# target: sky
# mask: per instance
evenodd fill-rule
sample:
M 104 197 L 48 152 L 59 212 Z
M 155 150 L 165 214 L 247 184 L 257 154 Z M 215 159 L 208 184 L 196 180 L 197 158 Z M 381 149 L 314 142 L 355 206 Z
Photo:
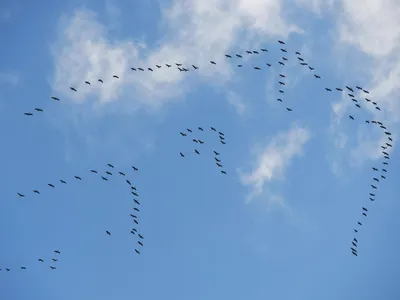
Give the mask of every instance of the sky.
M 398 249 L 400 244 L 396 180 L 399 176 L 396 146 L 400 117 L 398 93 L 400 89 L 400 6 L 397 0 L 283 0 L 61 1 L 5 1 L 0 2 L 0 133 L 2 137 L 0 152 L 2 158 L 0 216 L 0 299 L 7 299 L 176 299 L 355 299 L 398 299 L 400 295 Z M 381 145 L 388 141 L 380 128 L 364 120 L 380 120 L 392 134 L 393 141 L 386 180 L 379 181 L 375 202 L 369 200 L 374 173 L 371 167 L 382 168 Z M 131 233 L 133 201 L 127 178 L 136 187 L 140 204 L 137 229 L 144 236 L 142 248 Z M 355 107 L 345 91 L 340 94 L 335 88 L 354 87 L 361 109 Z M 182 63 L 190 72 L 165 67 L 167 63 Z M 219 152 L 225 176 L 215 164 L 213 151 Z M 358 257 L 352 255 L 350 248 L 354 236 L 358 241 Z M 315 70 L 299 65 L 295 51 Z M 224 133 L 226 144 L 222 144 L 211 126 Z M 364 100 L 366 96 L 379 104 L 380 112 Z M 155 72 L 131 70 L 138 67 L 153 68 Z M 288 59 L 283 67 L 277 63 L 283 55 Z M 362 216 L 361 206 L 368 208 L 367 217 Z M 368 95 L 356 89 L 357 85 L 369 91 Z M 205 144 L 194 144 L 193 139 L 202 139 Z M 246 54 L 246 50 L 257 50 L 259 54 Z

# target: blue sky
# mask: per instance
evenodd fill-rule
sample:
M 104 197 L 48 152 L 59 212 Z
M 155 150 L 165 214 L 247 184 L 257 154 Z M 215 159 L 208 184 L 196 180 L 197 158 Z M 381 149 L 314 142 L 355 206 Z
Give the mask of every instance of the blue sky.
M 0 71 L 0 133 L 2 137 L 2 200 L 0 204 L 0 297 L 6 299 L 192 299 L 354 299 L 398 299 L 400 291 L 397 281 L 399 274 L 398 195 L 396 184 L 398 155 L 393 141 L 386 180 L 380 182 L 375 202 L 368 201 L 374 167 L 382 167 L 381 145 L 386 139 L 379 128 L 366 124 L 365 120 L 381 120 L 396 138 L 400 111 L 398 98 L 400 70 L 399 42 L 400 8 L 395 0 L 388 0 L 378 4 L 371 0 L 293 0 L 207 0 L 160 2 L 109 1 L 20 2 L 2 1 L 0 8 L 1 64 Z M 145 237 L 140 256 L 135 253 L 137 239 L 130 234 L 132 203 L 129 187 L 117 171 L 123 171 L 137 188 L 141 204 L 139 229 Z M 371 93 L 367 96 L 380 104 L 381 112 L 365 102 L 363 94 L 356 91 L 362 109 L 356 108 L 346 95 L 324 89 L 360 85 Z M 163 64 L 177 62 L 199 66 L 198 71 L 180 72 Z M 193 137 L 205 140 L 205 145 L 196 145 L 201 154 L 195 155 L 192 138 L 178 135 L 187 128 L 193 129 Z M 316 80 L 306 67 L 301 67 L 295 56 L 297 50 L 322 78 Z M 364 223 L 357 234 L 359 257 L 352 256 L 350 248 L 359 219 Z M 115 166 L 107 183 L 87 170 L 94 169 L 103 175 L 109 162 Z M 277 40 L 285 40 L 288 60 L 284 68 L 276 63 L 282 55 Z M 220 152 L 226 176 L 220 174 L 213 158 L 213 150 Z M 222 145 L 210 130 L 210 125 L 225 133 L 227 145 Z M 285 74 L 285 95 L 279 94 L 278 74 Z M 155 68 L 154 72 L 133 72 L 130 67 Z M 269 49 L 267 53 L 247 55 L 245 50 Z M 30 117 L 23 115 L 36 107 L 45 110 Z M 49 261 L 57 256 L 57 270 L 51 271 Z M 243 53 L 243 59 L 223 57 L 227 54 Z M 361 216 L 362 205 L 369 209 L 367 218 Z M 59 97 L 61 102 L 50 100 L 51 95 Z M 77 94 L 70 91 L 69 86 L 77 87 Z

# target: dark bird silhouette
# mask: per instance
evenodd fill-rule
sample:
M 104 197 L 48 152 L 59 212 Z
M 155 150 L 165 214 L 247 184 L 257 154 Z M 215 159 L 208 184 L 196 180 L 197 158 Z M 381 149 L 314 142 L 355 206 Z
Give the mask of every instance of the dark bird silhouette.
M 358 256 L 358 254 L 356 252 L 352 251 L 352 254 L 356 256 Z
M 222 175 L 223 174 L 225 174 L 227 173 L 223 170 L 221 170 Z
M 134 210 L 138 212 L 139 212 L 139 209 L 135 207 Z
M 232 56 L 227 54 L 224 55 L 228 58 L 232 58 Z
M 344 90 L 340 88 L 336 88 L 337 91 L 342 91 Z
M 216 129 L 212 127 L 209 128 L 213 131 L 216 131 Z
M 298 60 L 303 61 L 304 61 L 304 59 L 300 57 L 297 57 Z
M 355 238 L 353 238 L 353 242 L 354 240 L 357 244 L 358 242 L 356 238 Z
M 53 270 L 57 269 L 55 268 L 57 267 L 51 266 L 49 267 Z
M 254 50 L 253 51 L 254 54 L 259 54 L 259 52 Z
M 52 258 L 52 261 L 57 262 L 59 260 Z
M 363 92 L 369 94 L 369 91 L 365 90 L 363 90 Z
M 354 120 L 354 117 L 350 115 L 349 114 L 349 118 L 353 120 Z
M 216 157 L 213 158 L 218 162 L 221 162 L 221 160 L 220 160 Z
M 75 88 L 71 87 L 70 86 L 70 90 L 77 92 L 77 90 Z
M 194 65 L 191 66 L 196 70 L 198 69 L 198 67 Z
M 300 63 L 300 65 L 305 66 L 309 64 L 307 63 L 304 62 Z M 311 68 L 310 69 L 311 71 Z M 313 70 L 313 69 L 312 68 L 312 70 Z
M 284 93 L 284 91 L 283 90 L 279 90 L 280 93 Z
M 49 184 L 47 185 L 53 188 L 54 188 L 56 187 L 52 184 Z
M 362 88 L 358 86 L 356 86 L 357 89 L 362 90 Z
M 261 70 L 260 67 L 252 67 L 256 70 Z
M 285 85 L 285 83 L 280 81 L 279 80 L 279 84 L 284 85 Z
M 280 50 L 285 53 L 287 53 L 287 50 L 286 50 L 282 48 Z
M 137 218 L 137 216 L 132 214 L 130 214 L 131 217 L 136 218 Z
M 347 86 L 345 86 L 346 88 L 352 92 L 353 92 L 355 91 L 351 88 Z
M 187 134 L 181 132 L 179 133 L 183 136 L 187 136 Z
M 348 96 L 352 97 L 352 98 L 356 97 L 354 95 L 349 93 Z
M 99 173 L 95 170 L 92 169 L 88 171 L 91 171 L 89 172 L 95 173 Z
M 375 194 L 371 193 L 369 193 L 369 195 L 375 197 Z
M 113 75 L 113 78 L 119 79 L 120 78 L 116 75 Z
M 280 66 L 281 65 L 285 65 L 283 62 L 279 61 Z
M 271 64 L 267 63 L 265 64 L 269 67 L 273 66 Z
M 202 131 L 203 131 L 203 128 L 202 127 L 198 127 L 199 130 Z
M 325 88 L 325 90 L 331 92 L 332 90 L 328 88 Z
M 194 150 L 195 152 L 196 153 L 199 155 L 200 154 L 198 150 L 197 149 Z
M 235 55 L 239 58 L 242 58 L 242 56 L 238 54 Z
M 85 84 L 90 85 L 91 85 L 89 81 L 85 81 Z
M 138 200 L 134 199 L 134 202 L 139 205 L 140 205 L 140 202 Z
M 137 193 L 133 192 L 131 192 L 132 194 L 133 195 L 138 197 L 139 195 Z
M 382 180 L 383 179 L 385 179 L 387 178 L 383 175 L 381 175 Z
M 110 232 L 106 230 L 106 234 L 110 236 L 112 234 Z
M 60 254 L 60 251 L 58 250 L 53 251 L 57 254 Z
M 291 111 L 293 110 L 289 108 L 285 108 L 289 111 Z
M 102 79 L 98 79 L 98 82 L 103 83 L 103 80 Z
M 111 164 L 107 164 L 108 167 L 113 168 L 115 167 Z
M 282 74 L 279 74 L 280 77 L 285 78 L 286 76 Z
M 130 185 L 131 185 L 131 182 L 128 180 L 125 181 Z
M 382 153 L 388 156 L 389 154 L 387 152 L 383 151 L 382 152 Z
M 180 151 L 180 156 L 183 157 L 185 157 L 183 153 L 181 152 Z
M 133 166 L 132 167 L 134 171 L 138 171 L 138 168 L 137 168 Z
M 43 262 L 45 261 L 42 259 L 38 259 L 38 261 Z
M 252 51 L 246 50 L 247 55 L 248 54 L 252 54 Z
M 353 242 L 352 241 L 353 246 L 357 247 L 357 244 Z
M 217 64 L 213 61 L 210 61 L 210 63 L 215 65 Z
M 63 184 L 67 184 L 66 181 L 62 180 L 59 181 Z
M 31 113 L 24 113 L 24 115 L 29 116 L 33 116 L 33 114 Z
M 118 172 L 120 175 L 125 176 L 125 173 L 121 172 Z
M 387 172 L 387 170 L 386 169 L 382 169 L 383 172 Z
M 391 133 L 386 131 L 384 133 L 387 135 L 391 135 Z
M 264 48 L 259 49 L 264 52 L 268 52 L 268 50 Z
M 283 57 L 281 58 L 285 61 L 289 60 L 285 57 Z
M 362 213 L 362 215 L 366 217 L 368 215 L 366 213 Z
M 362 226 L 362 223 L 360 222 L 358 222 L 358 225 Z
M 139 241 L 138 240 L 138 244 L 142 246 L 143 246 L 143 243 Z
M 217 154 L 217 156 L 221 154 L 215 151 L 213 151 L 216 156 Z
M 377 189 L 377 187 L 371 184 L 371 186 L 373 189 Z
M 197 141 L 201 144 L 204 144 L 204 141 L 200 140 Z
M 136 248 L 135 251 L 137 254 L 141 254 L 140 253 Z
M 193 142 L 198 143 L 198 140 L 194 139 L 192 139 Z
M 50 98 L 56 101 L 60 101 L 60 99 L 56 97 L 53 96 Z
M 143 71 L 145 70 L 142 68 L 138 68 L 138 70 Z
M 139 224 L 137 220 L 133 220 L 135 224 Z
M 34 108 L 35 111 L 39 112 L 43 112 L 44 111 L 40 108 Z
M 172 65 L 166 64 L 166 65 L 169 69 Z
M 74 178 L 78 180 L 82 180 L 82 178 L 78 176 L 74 176 Z
M 354 230 L 356 234 L 357 232 L 359 231 L 355 229 Z
M 285 42 L 280 40 L 277 41 L 281 44 L 285 44 Z
M 131 67 L 131 70 L 136 71 L 137 71 L 136 68 Z
M 311 70 L 313 70 L 316 69 L 310 66 L 308 68 Z
M 144 239 L 144 237 L 140 234 L 138 234 L 139 238 Z
M 157 68 L 161 68 L 163 66 L 157 65 L 156 66 Z
M 25 197 L 25 195 L 20 193 L 17 194 L 21 197 Z
M 314 74 L 314 77 L 318 79 L 322 78 L 318 75 Z
M 378 171 L 378 169 L 374 167 L 372 167 L 373 171 Z
M 108 171 L 104 172 L 109 175 L 112 175 L 112 173 Z
M 102 176 L 101 177 L 104 181 L 108 181 L 108 179 L 106 177 Z
M 390 157 L 388 156 L 384 156 L 385 159 L 390 159 Z
M 41 193 L 37 190 L 33 190 L 34 193 L 39 194 Z
M 282 102 L 283 102 L 283 100 L 279 98 L 278 97 L 277 101 Z

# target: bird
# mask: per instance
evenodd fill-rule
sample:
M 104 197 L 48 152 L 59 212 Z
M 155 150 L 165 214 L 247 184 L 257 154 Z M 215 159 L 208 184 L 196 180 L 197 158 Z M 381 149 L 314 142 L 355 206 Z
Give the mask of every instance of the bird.
M 286 109 L 291 112 L 292 110 L 293 109 L 287 108 Z
M 283 62 L 279 61 L 280 66 L 281 65 L 285 65 Z
M 202 131 L 203 131 L 203 128 L 202 127 L 198 127 L 199 130 Z
M 144 239 L 144 237 L 140 234 L 138 234 L 139 238 Z
M 198 140 L 194 139 L 192 139 L 192 141 L 198 143 Z
M 95 173 L 99 173 L 95 170 L 92 169 L 88 171 L 91 171 L 89 172 Z
M 224 167 L 222 165 L 217 162 L 216 165 L 219 167 Z
M 355 238 L 353 238 L 353 242 L 354 240 L 357 244 L 358 242 L 356 238 Z
M 367 214 L 366 213 L 362 213 L 363 216 L 367 216 Z
M 138 200 L 134 199 L 134 202 L 139 205 L 140 205 L 140 202 Z
M 118 173 L 122 176 L 125 176 L 125 173 L 119 171 Z
M 102 176 L 101 177 L 104 181 L 108 181 L 108 179 L 106 177 Z
M 360 222 L 358 222 L 358 225 L 362 226 L 362 223 Z
M 268 52 L 268 50 L 264 48 L 259 49 L 264 52 Z
M 187 134 L 181 132 L 179 133 L 183 136 L 187 136 Z
M 109 168 L 114 168 L 114 166 L 113 165 L 108 163 L 107 166 L 111 167 Z
M 35 108 L 33 109 L 39 112 L 43 112 L 43 109 L 39 108 Z
M 199 155 L 200 154 L 198 150 L 197 149 L 194 150 L 195 152 L 196 153 Z
M 169 68 L 173 66 L 172 65 L 167 64 L 165 65 Z
M 135 251 L 137 254 L 141 254 L 140 253 L 136 248 Z
M 63 184 L 67 184 L 66 181 L 62 180 L 59 181 Z
M 304 59 L 300 57 L 297 57 L 298 60 L 303 61 L 304 61 Z
M 91 85 L 89 81 L 85 81 L 85 84 L 90 85 Z
M 157 68 L 161 68 L 163 66 L 157 65 L 156 66 Z
M 26 196 L 20 193 L 17 194 L 21 197 L 25 197 Z
M 50 98 L 56 101 L 60 101 L 60 99 L 56 97 L 53 96 Z
M 52 258 L 53 261 L 56 262 L 59 260 Z
M 43 262 L 44 262 L 44 260 L 40 258 L 39 257 L 38 261 Z
M 185 157 L 183 153 L 181 152 L 180 151 L 180 156 L 183 157 Z
M 241 55 L 237 54 L 235 55 L 239 58 L 243 58 Z
M 374 167 L 371 168 L 375 171 L 378 171 L 378 169 Z
M 336 88 L 337 91 L 344 91 L 340 88 Z
M 285 85 L 285 83 L 280 81 L 279 80 L 279 84 L 284 85 Z
M 131 217 L 136 218 L 137 218 L 137 216 L 132 214 L 130 214 Z
M 227 54 L 224 55 L 228 58 L 232 58 L 232 56 Z
M 49 267 L 53 270 L 57 269 L 55 268 L 57 267 L 51 266 Z
M 352 92 L 353 92 L 355 91 L 351 88 L 347 86 L 345 86 L 346 88 Z
M 221 162 L 222 161 L 217 158 L 215 156 L 214 158 L 217 162 Z
M 210 63 L 215 65 L 217 64 L 213 61 L 210 61 Z
M 285 44 L 285 42 L 280 40 L 277 41 L 281 44 Z
M 106 230 L 106 234 L 110 236 L 112 234 L 110 232 Z
M 279 74 L 280 77 L 285 78 L 286 76 L 282 74 Z
M 24 113 L 24 115 L 29 116 L 33 116 L 33 114 L 31 113 Z
M 58 250 L 53 251 L 57 254 L 60 254 L 60 251 Z
M 332 90 L 328 88 L 325 88 L 326 91 L 330 91 L 331 93 Z
M 125 181 L 130 185 L 131 185 L 131 182 L 128 180 Z
M 194 65 L 191 66 L 196 70 L 199 68 Z
M 269 67 L 273 66 L 271 64 L 267 63 L 265 64 Z
M 349 114 L 349 118 L 353 120 L 354 120 L 354 117 L 350 115 Z
M 254 54 L 259 54 L 259 52 L 254 50 L 253 51 Z
M 139 197 L 139 195 L 137 193 L 133 192 L 130 193 L 133 195 Z
M 103 83 L 103 80 L 102 79 L 98 79 L 98 83 L 99 82 Z
M 373 189 L 377 189 L 377 187 L 371 184 L 371 186 Z
M 223 174 L 225 174 L 227 173 L 223 170 L 221 170 L 222 175 Z
M 133 166 L 132 167 L 134 171 L 138 171 L 138 168 L 137 168 Z
M 79 176 L 74 176 L 74 178 L 78 180 L 82 180 L 83 179 Z
M 108 171 L 104 172 L 109 175 L 112 175 L 112 173 Z
M 37 190 L 33 190 L 34 193 L 39 194 L 41 193 Z
M 113 75 L 113 78 L 119 79 L 120 78 L 116 75 Z
M 282 102 L 283 102 L 283 100 L 279 98 L 277 98 L 277 101 Z
M 256 66 L 255 68 L 254 66 L 254 69 L 259 70 L 261 70 L 261 68 Z
M 49 184 L 47 185 L 53 188 L 54 188 L 56 187 L 52 184 Z
M 134 210 L 138 212 L 139 212 L 139 209 L 135 207 Z
M 71 87 L 70 86 L 70 90 L 77 92 L 77 90 L 75 88 Z
M 285 53 L 288 51 L 282 48 L 280 50 Z
M 215 151 L 213 151 L 216 156 L 220 155 L 221 154 Z
M 142 246 L 143 246 L 143 243 L 139 241 L 138 240 L 138 244 Z
M 314 74 L 314 77 L 318 79 L 322 78 L 318 75 Z

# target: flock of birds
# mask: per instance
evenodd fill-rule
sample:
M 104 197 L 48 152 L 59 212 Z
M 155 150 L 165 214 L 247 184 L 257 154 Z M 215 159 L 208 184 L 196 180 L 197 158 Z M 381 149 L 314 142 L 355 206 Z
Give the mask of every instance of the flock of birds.
M 140 248 L 144 246 L 143 242 L 144 238 L 143 234 L 140 229 L 140 218 L 139 218 L 141 202 L 139 200 L 139 196 L 137 188 L 133 183 L 133 180 L 128 178 L 127 172 L 117 171 L 119 172 L 115 172 L 117 176 L 125 179 L 125 182 L 129 187 L 130 196 L 132 197 L 132 201 L 133 207 L 129 214 L 132 221 L 132 227 L 129 232 L 136 237 L 136 243 L 137 245 L 134 249 L 135 253 L 140 254 L 141 249 Z M 115 168 L 113 164 L 107 163 L 107 170 L 102 173 L 94 169 L 90 169 L 88 172 L 91 174 L 99 176 L 102 181 L 108 182 L 111 176 L 114 176 L 113 168 L 114 170 Z M 37 195 L 41 195 L 44 189 L 34 188 L 31 193 Z M 56 183 L 47 183 L 46 189 L 56 189 Z M 83 181 L 83 176 L 74 175 L 73 180 Z M 59 183 L 62 185 L 67 185 L 69 181 L 63 179 L 59 179 Z M 17 195 L 23 199 L 29 195 L 25 193 L 18 192 Z M 136 166 L 131 166 L 132 172 L 138 172 L 139 170 Z M 105 234 L 108 236 L 111 236 L 111 232 L 109 230 L 105 230 Z M 6 271 L 11 271 L 11 268 L 7 267 L 3 269 Z M 25 270 L 28 268 L 25 266 L 21 266 L 20 269 Z M 50 266 L 50 269 L 54 270 L 57 268 L 54 266 Z M 60 254 L 60 250 L 56 250 L 55 253 Z M 44 260 L 40 258 L 38 261 L 40 262 L 44 262 Z M 52 258 L 53 263 L 58 259 Z M 0 267 L 0 271 L 4 270 Z
M 49 269 L 54 270 L 56 270 L 56 263 L 57 263 L 59 259 L 54 257 L 58 257 L 61 253 L 59 250 L 54 250 L 54 254 L 56 255 L 49 260 L 48 260 L 51 264 L 50 266 L 49 264 Z M 12 269 L 8 267 L 4 268 L 0 268 L 0 272 L 1 271 L 9 272 L 13 270 Z M 38 258 L 37 261 L 42 264 L 44 264 L 46 261 L 42 258 Z M 21 271 L 27 270 L 27 266 L 25 265 L 23 266 L 19 266 L 19 270 L 23 270 Z
M 225 170 L 223 168 L 222 162 L 220 157 L 220 153 L 215 150 L 213 150 L 214 157 L 215 163 L 218 168 L 221 168 L 220 172 L 222 173 L 220 174 L 227 174 Z M 225 135 L 222 131 L 217 131 L 214 127 L 210 127 L 210 131 L 218 134 L 218 138 L 221 144 L 225 145 L 226 144 Z M 192 142 L 202 145 L 205 144 L 204 140 L 194 137 L 192 140 Z M 187 137 L 188 134 L 193 134 L 193 132 L 191 129 L 187 128 L 186 133 L 181 131 L 180 134 L 183 137 Z M 200 155 L 200 151 L 196 148 L 195 147 L 194 152 L 196 155 Z M 204 130 L 202 127 L 198 127 L 198 131 L 200 132 L 204 132 Z M 185 154 L 181 152 L 180 153 L 181 158 L 185 158 Z
M 372 167 L 374 175 L 370 184 L 369 203 L 376 201 L 376 195 L 380 182 L 386 179 L 388 162 L 390 158 L 388 149 L 393 147 L 394 142 L 389 131 L 381 121 L 367 120 L 364 122 L 378 126 L 388 138 L 383 145 L 381 145 L 383 157 L 382 167 Z M 344 87 L 324 87 L 326 92 L 335 92 L 346 93 L 349 100 L 353 103 L 356 108 L 361 108 L 361 104 L 360 97 L 364 98 L 365 102 L 372 104 L 378 112 L 381 110 L 377 103 L 369 98 L 369 91 L 359 86 L 354 89 L 348 85 Z M 140 204 L 138 197 L 137 189 L 128 178 L 126 182 L 129 186 L 134 206 L 130 215 L 133 225 L 130 234 L 137 236 L 137 247 L 133 250 L 140 255 L 140 248 L 143 247 L 143 241 L 144 237 L 138 228 L 139 224 L 139 219 L 138 217 Z M 195 65 L 185 66 L 180 63 L 169 63 L 162 65 L 157 65 L 154 67 L 130 67 L 131 71 L 136 72 L 153 72 L 158 69 L 175 67 L 181 72 L 196 71 L 200 67 Z M 205 142 L 200 136 L 201 132 L 205 132 L 202 127 L 198 127 L 195 134 L 193 130 L 188 128 L 179 134 L 183 137 L 192 136 L 192 142 L 197 144 L 193 151 L 197 156 L 204 150 L 199 150 Z M 278 89 L 280 96 L 276 100 L 283 103 L 286 84 L 285 79 L 288 77 L 282 69 L 278 74 L 277 84 L 281 87 Z M 294 56 L 300 66 L 305 67 L 310 71 L 315 79 L 320 80 L 323 78 L 314 72 L 315 68 L 305 61 L 300 52 L 296 51 Z M 258 50 L 248 50 L 243 54 L 225 54 L 225 58 L 230 60 L 234 58 L 243 59 L 243 55 L 258 55 L 262 53 L 268 52 L 268 49 L 262 48 Z M 284 48 L 280 48 L 282 55 L 276 64 L 283 67 L 285 66 L 288 60 L 293 59 L 288 57 L 288 50 Z M 221 174 L 227 174 L 223 167 L 219 152 L 212 150 L 214 154 L 215 165 L 220 169 Z M 109 169 L 105 173 L 100 175 L 102 180 L 107 181 L 114 174 L 110 171 L 115 168 L 112 164 L 107 164 Z M 213 127 L 208 130 L 216 133 L 221 144 L 226 145 L 225 133 L 218 131 Z M 354 256 L 358 256 L 358 239 L 354 237 L 351 243 L 351 251 Z M 259 71 L 270 68 L 273 62 L 266 62 L 264 66 L 258 65 L 253 67 L 253 69 Z M 369 210 L 368 205 L 361 206 L 361 215 L 364 219 L 368 216 Z M 78 88 L 71 86 L 68 88 L 74 93 L 78 92 Z M 36 113 L 44 112 L 42 108 L 33 108 Z M 34 116 L 34 111 L 23 113 L 27 116 Z M 51 99 L 55 101 L 61 101 L 60 97 L 52 96 Z M 49 188 L 56 188 L 55 183 L 47 183 Z M 84 83 L 89 86 L 93 84 L 93 81 L 85 80 Z M 42 192 L 38 189 L 34 189 L 33 193 L 38 195 Z M 104 79 L 98 78 L 96 83 L 103 84 Z M 353 122 L 356 118 L 353 114 L 348 116 Z M 74 180 L 83 180 L 81 176 L 74 176 Z M 124 177 L 127 175 L 119 170 L 118 175 Z M 59 182 L 64 185 L 68 182 L 60 178 Z M 184 158 L 189 154 L 180 152 L 180 156 Z M 286 43 L 281 40 L 277 42 L 283 47 Z M 119 80 L 119 75 L 113 75 L 113 80 Z M 286 105 L 286 111 L 291 112 L 293 109 Z M 95 169 L 89 171 L 94 174 L 99 174 Z M 217 65 L 216 61 L 210 61 L 210 65 Z M 20 197 L 25 197 L 24 193 L 16 193 Z M 360 219 L 357 223 L 361 227 L 363 223 Z M 0 270 L 10 271 L 10 268 L 1 268 Z M 106 230 L 106 235 L 111 236 L 111 232 Z M 243 64 L 238 64 L 237 68 L 243 68 Z M 133 171 L 139 171 L 136 167 L 132 166 Z M 25 270 L 27 266 L 21 266 L 20 269 Z M 353 232 L 358 233 L 359 226 Z M 52 265 L 49 267 L 54 270 L 56 267 Z M 58 259 L 52 258 L 53 263 Z M 60 251 L 56 250 L 55 253 L 60 254 Z M 39 258 L 39 262 L 45 262 Z

